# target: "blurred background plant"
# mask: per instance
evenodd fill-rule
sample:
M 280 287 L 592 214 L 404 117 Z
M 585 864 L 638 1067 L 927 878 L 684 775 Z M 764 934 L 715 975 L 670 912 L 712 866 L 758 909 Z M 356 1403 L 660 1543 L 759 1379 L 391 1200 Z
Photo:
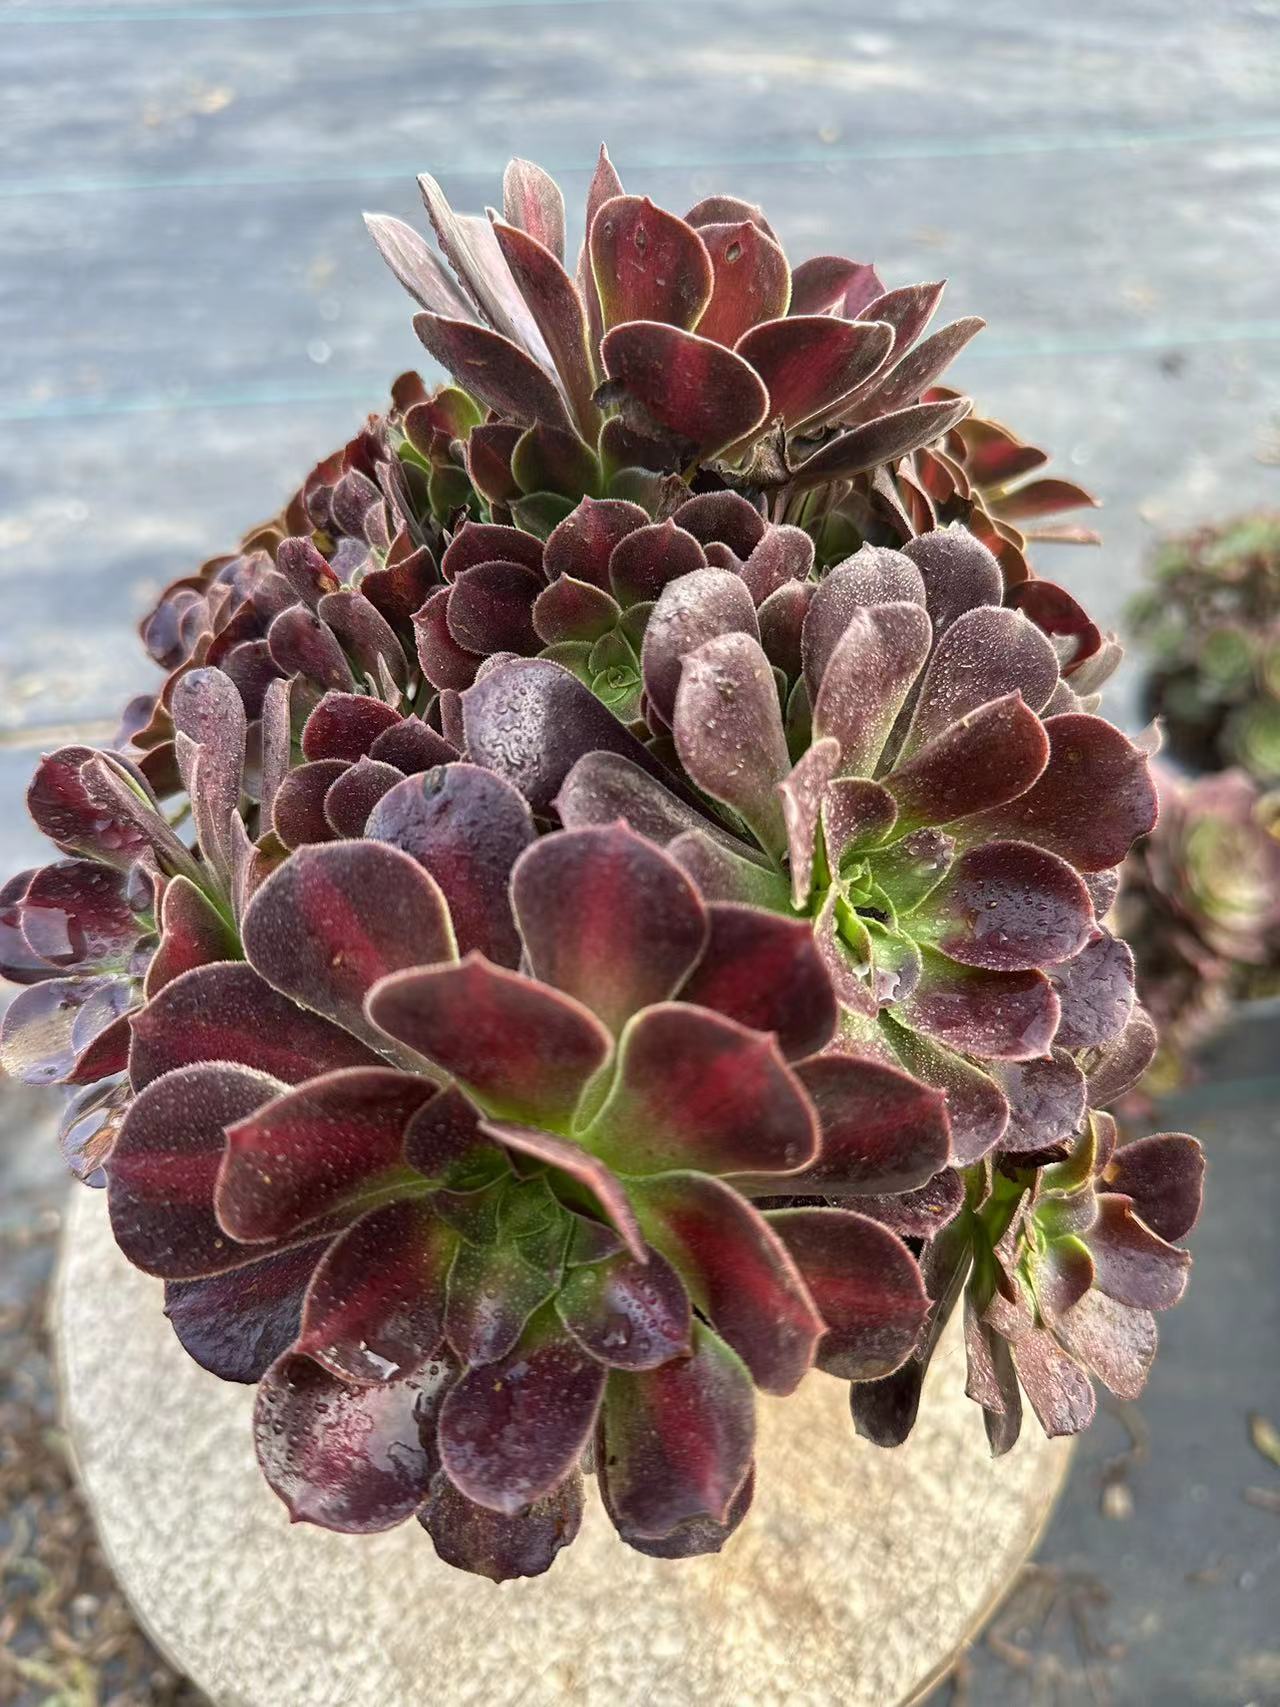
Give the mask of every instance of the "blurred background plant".
M 1158 1025 L 1161 1042 L 1154 1062 L 1126 1105 L 1133 1114 L 1150 1107 L 1152 1099 L 1174 1091 L 1190 1076 L 1195 1049 L 1228 1020 L 1236 1002 L 1280 993 L 1280 793 L 1264 793 L 1241 768 L 1187 780 L 1162 765 L 1158 770 L 1160 817 L 1155 830 L 1136 846 L 1126 864 L 1117 910 L 1117 927 L 1135 951 L 1138 992 Z
M 1144 694 L 1149 713 L 1162 719 L 1172 755 L 1195 771 L 1216 771 L 1237 764 L 1263 785 L 1280 780 L 1280 510 L 1252 512 L 1220 526 L 1207 526 L 1163 542 L 1154 555 L 1147 584 L 1129 605 L 1129 629 L 1135 643 L 1146 648 L 1151 660 Z

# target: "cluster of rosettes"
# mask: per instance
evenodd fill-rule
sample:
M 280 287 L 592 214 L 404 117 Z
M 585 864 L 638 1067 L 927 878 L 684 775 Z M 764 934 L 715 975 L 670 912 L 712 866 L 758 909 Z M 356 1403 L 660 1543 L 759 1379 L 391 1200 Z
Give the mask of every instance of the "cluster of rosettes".
M 132 1261 L 165 1281 L 169 1317 L 188 1352 L 221 1378 L 255 1383 L 262 1470 L 296 1517 L 353 1532 L 419 1518 L 445 1560 L 498 1579 L 544 1571 L 579 1524 L 584 1471 L 628 1544 L 666 1558 L 717 1550 L 747 1512 L 753 1483 L 754 1389 L 786 1395 L 813 1366 L 848 1383 L 857 1427 L 885 1444 L 908 1432 L 932 1348 L 963 1295 L 972 1383 L 997 1450 L 1013 1443 L 1024 1392 L 1050 1432 L 1087 1422 L 1094 1378 L 1134 1393 L 1155 1349 L 1152 1315 L 1181 1291 L 1201 1174 L 1195 1140 L 1167 1134 L 1120 1148 L 1103 1112 L 1149 1065 L 1156 1031 L 1134 999 L 1133 956 L 1104 925 L 1120 863 L 1157 814 L 1147 755 L 1098 715 L 1096 694 L 1119 654 L 1065 590 L 1027 575 L 1020 524 L 1073 501 L 1011 435 L 925 394 L 971 324 L 916 343 L 937 292 L 884 292 L 868 268 L 826 258 L 791 271 L 759 211 L 719 197 L 680 221 L 622 193 L 602 159 L 576 284 L 563 268 L 563 208 L 545 175 L 519 163 L 508 175 L 505 221 L 460 220 L 425 181 L 434 227 L 460 285 L 405 226 L 374 220 L 378 242 L 424 305 L 419 331 L 467 391 L 398 382 L 393 411 L 316 470 L 280 520 L 164 595 L 143 633 L 169 677 L 158 698 L 132 708 L 118 753 L 68 747 L 41 762 L 28 801 L 64 858 L 0 891 L 0 966 L 20 984 L 0 1039 L 6 1071 L 74 1087 L 61 1138 L 74 1171 L 107 1187 L 115 1236 Z
M 1209 527 L 1163 543 L 1154 557 L 1148 585 L 1130 606 L 1129 620 L 1151 655 L 1146 690 L 1151 715 L 1162 718 L 1174 754 L 1189 766 L 1211 772 L 1239 765 L 1263 787 L 1280 781 L 1280 512 L 1248 514 L 1222 527 Z
M 1135 846 L 1125 866 L 1117 914 L 1123 933 L 1134 949 L 1141 995 L 1159 1030 L 1160 1050 L 1144 1082 L 1144 1092 L 1169 1090 L 1186 1077 L 1189 1053 L 1224 1020 L 1235 1000 L 1274 992 L 1280 972 L 1280 798 L 1263 794 L 1244 771 L 1233 770 L 1188 781 L 1160 766 L 1158 773 L 1161 813 L 1155 830 Z

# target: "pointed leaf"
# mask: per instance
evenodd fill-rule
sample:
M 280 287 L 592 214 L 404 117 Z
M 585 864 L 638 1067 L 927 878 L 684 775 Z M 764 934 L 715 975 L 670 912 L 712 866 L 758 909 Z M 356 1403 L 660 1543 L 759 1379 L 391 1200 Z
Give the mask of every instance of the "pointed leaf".
M 299 1228 L 341 1209 L 352 1219 L 364 1198 L 394 1189 L 411 1189 L 415 1180 L 403 1162 L 405 1130 L 413 1116 L 435 1094 L 435 1087 L 424 1077 L 383 1068 L 354 1068 L 328 1072 L 291 1090 L 283 1087 L 277 1098 L 227 1127 L 227 1145 L 218 1180 L 216 1202 L 220 1221 L 235 1239 L 248 1243 L 288 1237 Z
M 838 1012 L 831 981 L 818 954 L 808 922 L 767 913 L 757 907 L 718 903 L 708 909 L 710 933 L 705 952 L 681 992 L 682 1001 L 710 1009 L 756 1031 L 773 1033 L 784 1056 L 795 1061 L 825 1047 L 835 1030 Z
M 1104 1174 L 1107 1188 L 1131 1198 L 1136 1212 L 1158 1237 L 1171 1242 L 1183 1238 L 1196 1223 L 1201 1205 L 1205 1161 L 1201 1146 L 1193 1137 L 1177 1133 L 1163 1133 L 1129 1142 L 1116 1151 Z
M 815 737 L 832 736 L 840 742 L 842 771 L 867 776 L 876 765 L 902 705 L 929 652 L 931 629 L 927 614 L 917 603 L 897 602 L 855 610 L 822 675 L 814 704 L 813 723 Z
M 748 634 L 726 633 L 706 642 L 685 657 L 673 717 L 674 740 L 687 773 L 707 794 L 739 813 L 768 852 L 779 856 L 786 848 L 786 830 L 777 789 L 791 768 L 773 674 L 761 648 Z
M 1004 836 L 1029 841 L 1057 853 L 1083 871 L 1097 871 L 1121 863 L 1135 840 L 1151 831 L 1157 816 L 1157 799 L 1147 756 L 1106 719 L 1085 714 L 1067 714 L 1048 718 L 1043 727 L 1049 743 L 1048 761 L 1034 785 L 963 827 L 965 836 Z
M 712 261 L 699 234 L 684 221 L 655 206 L 649 199 L 622 195 L 604 204 L 593 219 L 589 234 L 591 264 L 606 331 L 624 322 L 658 322 L 692 331 L 711 299 L 713 287 Z
M 690 1354 L 693 1327 L 689 1298 L 677 1274 L 660 1254 L 650 1249 L 643 1263 L 626 1254 L 573 1268 L 556 1296 L 556 1312 L 567 1331 L 590 1355 L 611 1368 L 645 1371 Z
M 531 161 L 518 158 L 509 161 L 503 180 L 503 202 L 505 218 L 510 224 L 536 240 L 559 259 L 563 259 L 565 235 L 565 208 L 563 196 L 555 182 L 546 172 Z
M 809 458 L 795 472 L 790 483 L 794 490 L 803 491 L 852 477 L 882 464 L 891 464 L 945 434 L 970 412 L 972 405 L 968 397 L 940 402 L 915 404 L 881 416 L 839 435 Z
M 1064 1049 L 1098 1048 L 1115 1042 L 1125 1029 L 1134 1008 L 1134 960 L 1128 945 L 1103 930 L 1072 959 L 1047 969 L 1060 1001 L 1062 1014 L 1055 1041 Z
M 916 939 L 931 942 L 953 961 L 998 972 L 1050 967 L 1080 951 L 1095 927 L 1089 895 L 1079 875 L 1064 860 L 1024 842 L 994 842 L 970 849 L 955 861 L 911 917 L 910 931 Z
M 427 350 L 465 389 L 498 414 L 527 427 L 537 420 L 568 429 L 572 425 L 556 384 L 530 355 L 499 333 L 474 323 L 425 312 L 414 317 L 414 328 Z
M 545 659 L 509 660 L 485 674 L 462 698 L 468 756 L 471 761 L 497 773 L 518 788 L 536 814 L 546 814 L 576 761 L 585 753 L 614 752 L 669 786 L 673 779 L 624 725 L 568 670 Z
M 965 820 L 964 835 L 985 841 L 1003 835 L 1044 844 L 1040 835 L 1031 835 L 1023 813 L 1007 811 L 1007 804 L 1028 793 L 1049 763 L 1050 745 L 1045 726 L 1015 693 L 987 703 L 935 737 L 883 779 L 884 786 L 894 795 L 903 825 L 930 826 Z
M 1108 1191 L 1099 1197 L 1097 1220 L 1088 1233 L 1087 1242 L 1096 1266 L 1096 1286 L 1117 1302 L 1138 1309 L 1161 1310 L 1176 1304 L 1184 1292 L 1191 1262 L 1190 1254 L 1159 1237 L 1138 1218 L 1131 1199 Z
M 254 1385 L 264 1376 L 271 1364 L 291 1347 L 298 1334 L 306 1289 L 329 1241 L 323 1237 L 250 1262 L 226 1273 L 193 1280 L 169 1281 L 165 1287 L 165 1313 L 185 1351 L 203 1368 L 223 1380 Z
M 573 1541 L 580 1527 L 583 1503 L 582 1475 L 572 1471 L 558 1487 L 523 1511 L 509 1517 L 474 1503 L 461 1494 L 442 1472 L 434 1478 L 430 1502 L 417 1516 L 430 1535 L 437 1554 L 447 1565 L 486 1577 L 496 1583 L 541 1575 L 550 1568 L 559 1552 Z
M 464 316 L 469 313 L 469 306 L 424 240 L 412 227 L 389 215 L 366 213 L 363 219 L 383 259 L 404 288 L 424 309 L 453 316 Z

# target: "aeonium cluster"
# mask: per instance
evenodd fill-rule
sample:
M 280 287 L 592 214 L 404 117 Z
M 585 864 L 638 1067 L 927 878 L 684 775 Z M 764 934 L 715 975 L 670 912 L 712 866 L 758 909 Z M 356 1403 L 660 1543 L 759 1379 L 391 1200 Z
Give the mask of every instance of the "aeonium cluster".
M 1024 1397 L 1051 1434 L 1085 1426 L 1096 1380 L 1131 1396 L 1155 1352 L 1154 1314 L 1181 1293 L 1202 1168 L 1194 1139 L 1166 1134 L 1118 1148 L 1106 1108 L 1150 1062 L 1156 1031 L 1134 998 L 1133 957 L 1106 924 L 1120 862 L 1156 819 L 1147 755 L 1098 714 L 1098 692 L 1119 653 L 1067 591 L 1028 572 L 1034 524 L 1085 496 L 1032 475 L 1043 457 L 934 384 L 976 322 L 920 338 L 938 288 L 885 291 L 867 266 L 825 257 L 792 270 L 760 210 L 717 197 L 680 219 L 623 192 L 601 159 L 579 268 L 567 272 L 559 191 L 525 163 L 508 172 L 503 219 L 467 220 L 423 182 L 443 259 L 397 222 L 373 221 L 381 248 L 424 307 L 417 329 L 456 383 L 397 382 L 392 410 L 317 468 L 279 519 L 165 594 L 143 628 L 166 685 L 130 710 L 117 751 L 65 748 L 41 762 L 28 802 L 63 857 L 0 892 L 0 961 L 18 984 L 0 1042 L 7 1071 L 72 1087 L 61 1140 L 74 1171 L 107 1189 L 115 1236 L 129 1259 L 163 1279 L 174 1331 L 204 1368 L 255 1385 L 262 1471 L 296 1517 L 357 1533 L 417 1517 L 448 1562 L 499 1579 L 544 1571 L 578 1526 L 587 1473 L 626 1543 L 665 1558 L 717 1550 L 747 1513 L 754 1483 L 755 1391 L 786 1396 L 812 1367 L 847 1384 L 857 1429 L 885 1445 L 909 1432 L 932 1349 L 957 1309 L 993 1447 L 1013 1444 Z

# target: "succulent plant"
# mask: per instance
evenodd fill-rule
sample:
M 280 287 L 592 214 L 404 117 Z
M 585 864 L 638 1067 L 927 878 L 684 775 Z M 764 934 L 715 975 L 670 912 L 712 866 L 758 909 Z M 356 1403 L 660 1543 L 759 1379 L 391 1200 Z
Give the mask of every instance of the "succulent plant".
M 423 192 L 449 271 L 407 226 L 373 217 L 378 246 L 423 305 L 417 329 L 456 382 L 436 392 L 403 375 L 389 411 L 316 468 L 280 518 L 163 595 L 143 629 L 166 686 L 128 711 L 118 752 L 66 747 L 41 762 L 28 801 L 64 858 L 0 891 L 0 970 L 22 985 L 0 1033 L 6 1071 L 72 1087 L 62 1146 L 80 1177 L 105 1186 L 125 1255 L 166 1281 L 167 1311 L 186 1350 L 221 1378 L 257 1383 L 258 1457 L 295 1516 L 346 1531 L 376 1530 L 417 1515 L 448 1562 L 499 1579 L 544 1571 L 578 1528 L 585 1470 L 627 1543 L 664 1558 L 717 1550 L 747 1512 L 753 1484 L 754 1389 L 787 1394 L 812 1365 L 847 1382 L 857 1428 L 886 1444 L 908 1432 L 933 1346 L 964 1296 L 974 1393 L 998 1450 L 1016 1434 L 1019 1384 L 1050 1433 L 1084 1426 L 1093 1377 L 1135 1391 L 1155 1346 L 1150 1314 L 1180 1291 L 1199 1188 L 1198 1146 L 1168 1133 L 1117 1149 L 1106 1107 L 1141 1077 L 1156 1046 L 1127 948 L 1104 924 L 1125 855 L 1156 821 L 1148 756 L 1098 714 L 1098 693 L 1120 654 L 1066 590 L 1029 574 L 1020 522 L 1086 501 L 1077 487 L 1025 478 L 1044 458 L 933 385 L 976 321 L 920 338 L 941 287 L 885 292 L 869 266 L 824 257 L 791 270 L 759 210 L 715 197 L 681 220 L 626 195 L 602 155 L 576 280 L 564 269 L 563 204 L 546 174 L 517 161 L 493 223 L 455 216 L 429 178 Z
M 1218 528 L 1207 527 L 1163 543 L 1153 559 L 1149 584 L 1130 606 L 1129 619 L 1136 635 L 1146 644 L 1151 662 L 1145 690 L 1150 713 L 1161 716 L 1173 754 L 1193 768 L 1214 771 L 1237 764 L 1264 786 L 1280 780 L 1280 514 L 1260 511 Z
M 1187 1074 L 1189 1053 L 1226 1017 L 1235 1000 L 1267 991 L 1280 971 L 1280 824 L 1275 796 L 1265 796 L 1241 769 L 1188 781 L 1162 766 L 1158 772 L 1161 812 L 1156 828 L 1135 846 L 1125 866 L 1117 910 L 1119 926 L 1136 956 L 1138 987 L 1160 1033 L 1160 1053 L 1143 1083 L 1144 1092 L 1173 1089 Z

